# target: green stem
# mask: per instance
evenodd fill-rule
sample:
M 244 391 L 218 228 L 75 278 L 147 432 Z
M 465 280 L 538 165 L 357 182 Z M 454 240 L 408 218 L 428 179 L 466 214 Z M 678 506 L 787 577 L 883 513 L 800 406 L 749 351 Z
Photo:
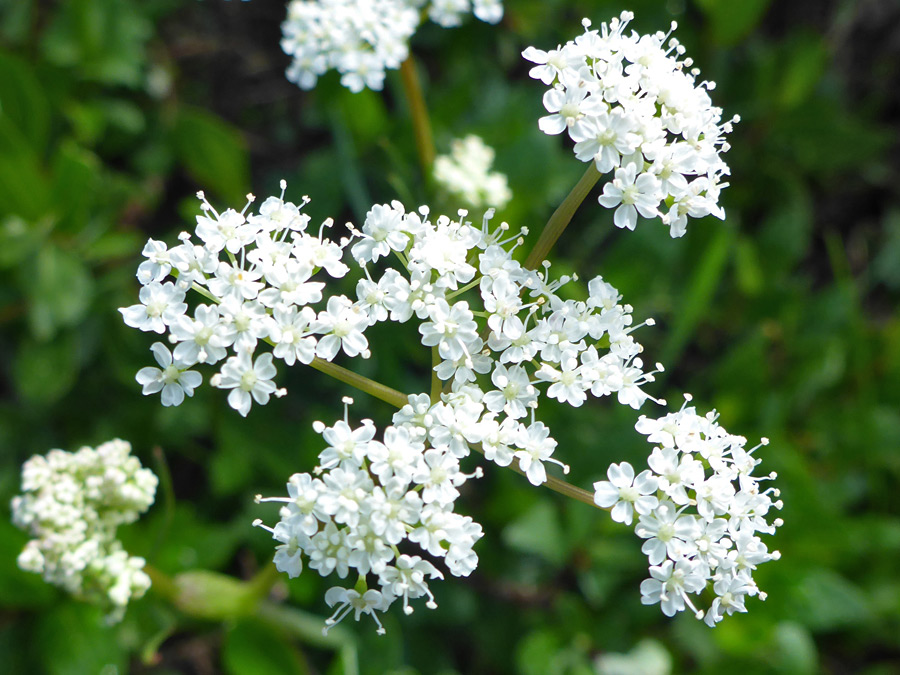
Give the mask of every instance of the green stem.
M 583 176 L 556 210 L 548 221 L 534 247 L 527 258 L 524 267 L 532 270 L 537 269 L 546 258 L 550 251 L 569 223 L 582 202 L 601 177 L 600 172 L 596 169 L 596 165 L 592 160 Z
M 403 393 L 337 365 L 316 357 L 310 366 L 319 371 L 396 407 L 401 408 L 408 403 L 408 397 Z
M 430 397 L 432 405 L 440 402 L 440 397 L 443 390 L 443 383 L 438 376 L 436 371 L 434 370 L 442 361 L 438 346 L 434 346 L 432 349 L 432 372 Z
M 408 101 L 414 130 L 414 134 L 421 167 L 426 181 L 430 178 L 435 155 L 435 150 L 430 121 L 419 78 L 414 58 L 411 54 L 400 66 L 401 77 Z
M 563 480 L 547 474 L 546 481 L 542 486 L 598 509 L 599 508 L 595 502 L 592 493 L 569 483 Z M 512 463 L 508 465 L 508 468 L 525 477 L 527 473 L 519 467 L 519 463 L 517 459 L 513 459 Z M 475 444 L 470 446 L 479 453 L 484 454 L 483 450 L 480 444 Z
M 162 520 L 159 526 L 151 553 L 150 559 L 154 559 L 168 536 L 175 514 L 175 495 L 170 471 L 162 448 L 158 446 L 153 448 L 153 456 L 162 495 L 162 505 L 163 511 Z

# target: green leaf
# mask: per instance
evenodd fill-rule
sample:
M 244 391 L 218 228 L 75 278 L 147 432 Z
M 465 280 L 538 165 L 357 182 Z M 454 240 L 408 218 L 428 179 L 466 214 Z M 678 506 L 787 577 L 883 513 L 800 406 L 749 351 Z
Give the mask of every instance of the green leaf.
M 0 605 L 7 607 L 37 607 L 46 606 L 56 595 L 52 587 L 37 574 L 20 570 L 15 562 L 29 536 L 14 527 L 10 521 L 0 519 Z
M 502 535 L 504 541 L 506 545 L 517 550 L 529 553 L 537 554 L 558 565 L 563 563 L 567 557 L 568 552 L 564 539 L 557 511 L 552 502 L 545 500 L 541 500 L 525 513 L 505 528 Z
M 0 268 L 15 267 L 31 254 L 35 253 L 51 229 L 48 225 L 40 226 L 30 224 L 20 217 L 15 215 L 11 215 L 0 221 Z
M 56 66 L 75 68 L 81 77 L 108 85 L 120 85 L 136 88 L 142 84 L 146 58 L 144 45 L 152 33 L 152 26 L 142 14 L 140 5 L 129 0 L 67 0 L 53 16 L 53 20 L 44 33 L 41 45 L 45 58 Z
M 242 208 L 249 188 L 249 161 L 245 142 L 239 131 L 216 116 L 199 109 L 182 108 L 173 127 L 173 141 L 178 157 L 201 188 L 215 192 L 221 198 L 228 201 L 228 206 Z
M 75 382 L 79 364 L 78 353 L 74 336 L 66 335 L 49 342 L 41 342 L 30 339 L 26 339 L 21 346 L 16 359 L 13 372 L 16 388 L 20 396 L 25 400 L 32 403 L 49 404 L 57 401 L 70 391 Z
M 6 117 L 0 115 L 0 214 L 15 214 L 32 221 L 37 220 L 46 213 L 49 200 L 48 182 L 44 176 L 38 153 L 29 144 L 22 132 Z
M 792 622 L 782 622 L 776 626 L 774 633 L 774 641 L 777 648 L 773 651 L 777 654 L 776 665 L 776 672 L 800 675 L 810 674 L 818 672 L 818 656 L 815 642 L 809 632 L 804 627 Z
M 830 58 L 828 50 L 823 37 L 814 35 L 802 35 L 797 38 L 785 60 L 786 66 L 782 72 L 779 100 L 780 105 L 785 108 L 792 108 L 807 100 L 821 79 Z
M 83 675 L 87 673 L 107 674 L 127 672 L 127 653 L 119 646 L 117 631 L 106 625 L 101 611 L 93 606 L 72 602 L 68 602 L 43 615 L 38 625 L 35 636 L 35 644 L 40 646 L 38 653 L 43 666 L 43 672 L 53 675 Z
M 719 226 L 697 264 L 696 269 L 688 285 L 679 310 L 673 318 L 672 327 L 660 360 L 666 364 L 677 363 L 681 353 L 694 334 L 698 325 L 707 314 L 728 263 L 735 235 L 732 228 L 725 226 Z
M 874 617 L 868 600 L 860 589 L 842 576 L 831 570 L 823 569 L 810 571 L 796 586 L 793 593 L 792 603 L 802 624 L 814 630 L 832 630 L 847 626 L 858 626 L 872 621 Z
M 27 270 L 27 278 L 22 281 L 31 302 L 29 309 L 29 321 L 33 335 L 40 340 L 47 340 L 54 336 L 60 328 L 78 323 L 83 319 L 89 307 L 93 289 L 93 281 L 86 266 L 80 259 L 56 246 L 48 245 L 39 252 L 33 269 Z
M 732 45 L 738 42 L 755 28 L 762 19 L 772 0 L 741 0 L 737 3 L 733 0 L 696 0 L 696 3 L 708 17 L 713 38 L 721 45 Z
M 7 118 L 18 128 L 34 150 L 39 153 L 44 151 L 48 137 L 50 122 L 50 110 L 49 103 L 41 85 L 31 68 L 26 62 L 14 56 L 0 53 L 0 115 Z
M 53 161 L 53 182 L 52 193 L 60 224 L 68 225 L 75 230 L 81 229 L 87 220 L 89 212 L 98 192 L 97 188 L 102 179 L 103 167 L 97 157 L 89 151 L 69 141 L 65 141 L 59 147 Z
M 224 669 L 231 675 L 284 675 L 295 674 L 302 675 L 310 672 L 297 649 L 281 637 L 279 632 L 256 621 L 248 620 L 239 623 L 227 632 L 222 654 Z

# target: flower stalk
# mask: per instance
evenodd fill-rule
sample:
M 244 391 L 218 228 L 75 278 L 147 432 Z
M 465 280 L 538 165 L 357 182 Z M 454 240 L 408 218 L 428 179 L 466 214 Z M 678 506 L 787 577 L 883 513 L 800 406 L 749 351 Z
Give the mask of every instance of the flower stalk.
M 409 106 L 413 124 L 414 134 L 420 165 L 426 180 L 430 179 L 436 153 L 433 138 L 430 120 L 414 58 L 411 54 L 400 66 L 400 73 Z
M 594 162 L 590 162 L 586 171 L 564 200 L 552 215 L 545 226 L 524 264 L 526 268 L 536 270 L 546 258 L 552 248 L 565 230 L 577 210 L 586 197 L 599 180 L 601 175 Z

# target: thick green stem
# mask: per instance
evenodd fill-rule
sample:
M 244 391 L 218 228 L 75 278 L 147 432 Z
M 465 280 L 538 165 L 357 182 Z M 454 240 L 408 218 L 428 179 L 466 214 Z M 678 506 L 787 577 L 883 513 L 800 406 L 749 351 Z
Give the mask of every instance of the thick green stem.
M 556 210 L 548 221 L 534 247 L 525 261 L 524 266 L 529 269 L 537 269 L 546 258 L 550 251 L 569 223 L 582 202 L 601 177 L 600 172 L 596 169 L 596 165 L 592 160 L 583 176 Z
M 435 150 L 430 121 L 419 78 L 414 58 L 411 54 L 400 66 L 401 77 L 408 101 L 414 130 L 414 134 L 421 167 L 426 181 L 430 178 L 435 155 Z
M 408 398 L 405 394 L 332 363 L 316 357 L 310 365 L 317 370 L 398 408 L 402 407 L 408 403 Z

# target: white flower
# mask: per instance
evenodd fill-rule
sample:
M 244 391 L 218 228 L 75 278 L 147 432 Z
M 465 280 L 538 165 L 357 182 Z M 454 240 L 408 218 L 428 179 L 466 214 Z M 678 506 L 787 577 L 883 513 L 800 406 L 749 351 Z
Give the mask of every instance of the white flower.
M 675 562 L 667 560 L 660 565 L 650 567 L 651 578 L 641 582 L 641 602 L 645 605 L 660 603 L 663 613 L 670 617 L 687 606 L 697 613 L 687 594 L 698 592 L 706 587 L 706 577 L 701 563 L 685 559 Z
M 212 386 L 223 389 L 231 389 L 228 398 L 229 405 L 245 417 L 248 413 L 254 400 L 261 405 L 268 403 L 270 395 L 283 396 L 284 390 L 278 390 L 272 379 L 277 372 L 272 362 L 273 357 L 271 353 L 261 354 L 254 363 L 250 352 L 240 351 L 237 355 L 228 359 L 224 365 L 221 372 L 213 377 L 211 381 Z
M 326 311 L 320 312 L 316 320 L 310 326 L 310 331 L 325 335 L 317 341 L 316 355 L 331 362 L 341 348 L 349 356 L 362 355 L 365 359 L 368 355 L 368 342 L 363 333 L 369 324 L 367 315 L 361 311 L 345 296 L 331 296 L 328 300 Z
M 166 327 L 176 321 L 187 309 L 187 305 L 184 301 L 185 293 L 171 282 L 163 284 L 154 282 L 142 287 L 139 294 L 141 304 L 119 309 L 126 325 L 145 331 L 150 331 L 162 334 L 166 332 Z
M 160 368 L 147 367 L 140 369 L 136 375 L 137 382 L 142 385 L 142 394 L 147 395 L 162 392 L 162 405 L 167 407 L 180 405 L 183 401 L 185 396 L 193 396 L 194 389 L 202 384 L 202 376 L 198 373 L 187 369 L 190 364 L 177 361 L 173 361 L 172 354 L 162 343 L 157 342 L 152 345 L 151 349 Z
M 541 422 L 535 422 L 521 431 L 516 442 L 521 449 L 515 452 L 515 456 L 519 463 L 519 467 L 524 471 L 530 483 L 534 485 L 540 485 L 547 480 L 546 470 L 543 463 L 549 461 L 558 464 L 563 467 L 564 471 L 568 473 L 568 467 L 557 460 L 550 458 L 558 443 L 549 436 L 549 429 Z
M 362 239 L 352 246 L 351 253 L 358 262 L 366 262 L 377 261 L 379 257 L 388 255 L 391 251 L 404 251 L 410 240 L 409 234 L 404 231 L 404 210 L 400 202 L 394 202 L 390 205 L 374 205 L 367 214 L 362 229 Z
M 337 624 L 352 611 L 354 615 L 354 619 L 358 621 L 362 614 L 370 614 L 378 626 L 377 633 L 384 634 L 385 630 L 381 624 L 375 612 L 380 611 L 384 612 L 393 601 L 393 597 L 376 590 L 368 590 L 361 594 L 357 590 L 334 587 L 325 592 L 325 601 L 331 607 L 338 606 L 330 618 L 326 620 L 326 626 L 322 633 L 327 633 L 328 629 Z
M 641 515 L 649 514 L 658 504 L 658 500 L 654 495 L 657 489 L 658 481 L 648 469 L 635 477 L 633 467 L 625 461 L 619 464 L 611 464 L 607 473 L 609 481 L 599 481 L 594 483 L 594 502 L 602 509 L 612 507 L 611 516 L 614 521 L 630 525 L 633 519 L 634 510 Z
M 315 320 L 315 313 L 310 307 L 303 307 L 300 311 L 295 307 L 288 308 L 283 305 L 279 305 L 274 308 L 272 316 L 273 323 L 269 332 L 274 345 L 273 355 L 284 360 L 287 365 L 293 365 L 298 361 L 304 364 L 308 364 L 312 362 L 315 356 L 317 341 L 311 334 L 310 327 Z
M 607 208 L 612 208 L 618 206 L 614 214 L 614 222 L 617 227 L 634 230 L 637 222 L 638 213 L 647 219 L 658 215 L 657 207 L 662 197 L 659 181 L 653 174 L 643 173 L 637 176 L 637 166 L 631 162 L 626 166 L 616 170 L 614 180 L 604 186 L 603 194 L 599 198 L 599 203 Z
M 226 347 L 235 339 L 229 335 L 229 330 L 220 320 L 219 312 L 217 306 L 199 305 L 195 311 L 195 319 L 182 315 L 170 327 L 170 338 L 178 342 L 173 351 L 173 356 L 175 360 L 185 364 L 202 363 L 215 364 L 227 355 Z

